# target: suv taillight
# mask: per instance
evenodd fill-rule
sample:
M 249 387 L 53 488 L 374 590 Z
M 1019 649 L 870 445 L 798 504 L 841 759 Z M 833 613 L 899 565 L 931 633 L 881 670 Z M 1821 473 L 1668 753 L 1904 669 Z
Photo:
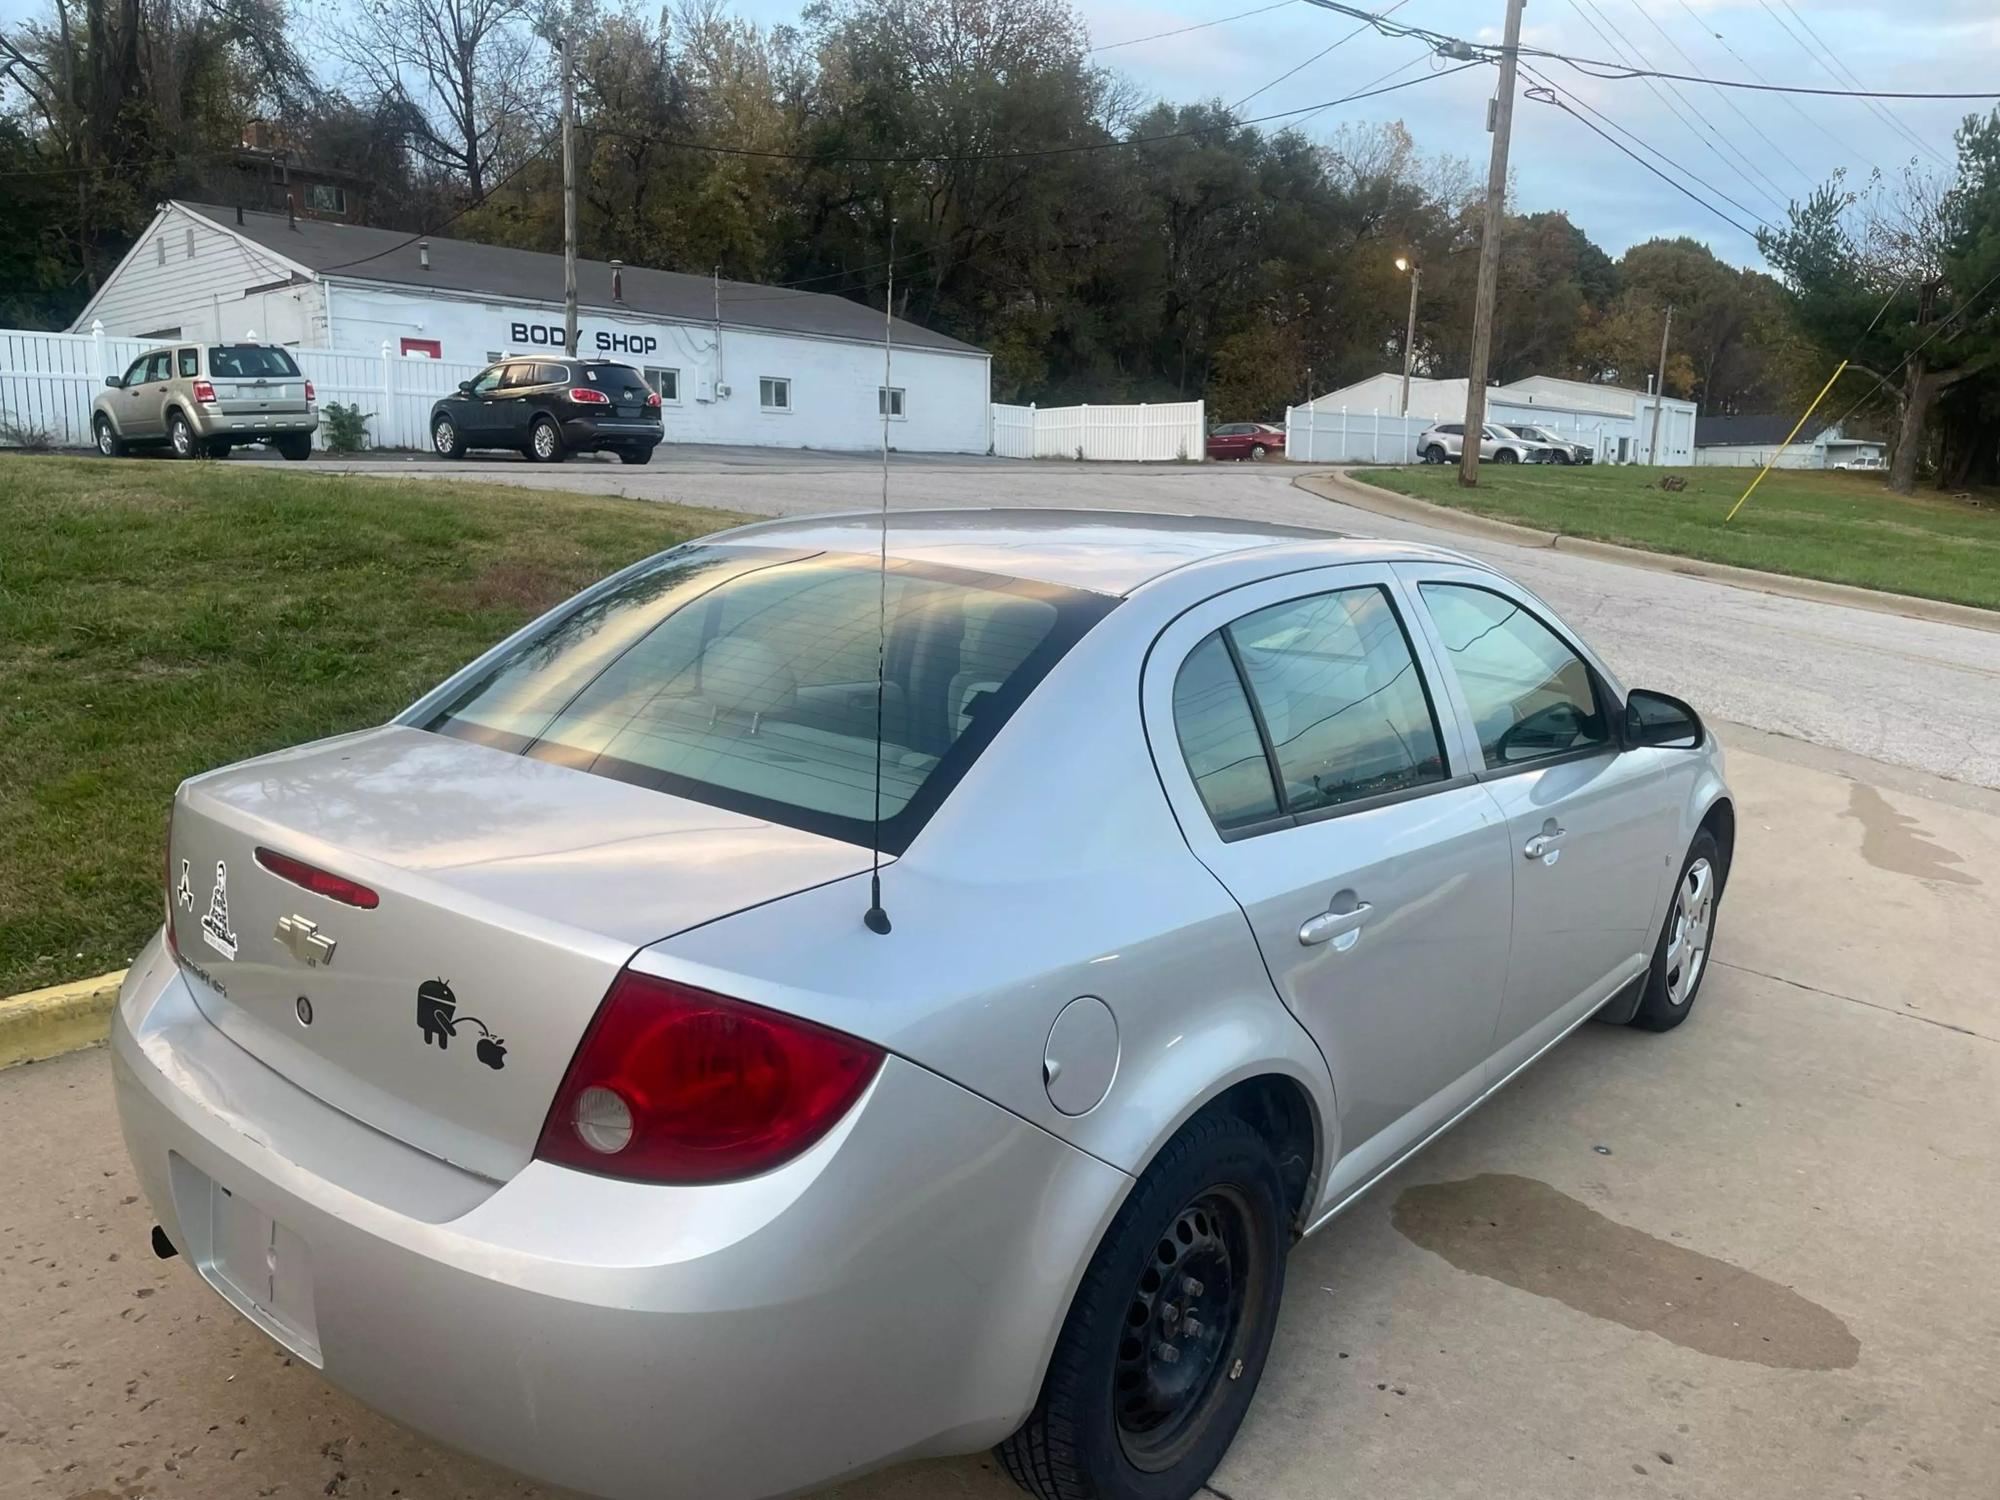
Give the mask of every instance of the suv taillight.
M 646 402 L 648 408 L 657 409 L 662 406 L 662 398 L 658 392 L 653 392 L 649 391 Z
M 304 389 L 305 399 L 310 403 L 316 401 L 316 393 L 314 383 L 309 379 L 305 381 Z
M 192 383 L 192 394 L 196 401 L 205 404 L 214 404 L 218 400 L 212 383 L 206 379 L 195 379 Z
M 858 1039 L 770 1010 L 627 969 L 616 978 L 569 1067 L 541 1132 L 535 1155 L 541 1160 L 601 1175 L 651 1183 L 694 1184 L 739 1180 L 770 1170 L 804 1152 L 846 1114 L 876 1075 L 885 1054 Z
M 572 401 L 581 404 L 610 404 L 610 398 L 603 392 L 593 388 L 582 387 L 571 389 L 568 394 Z

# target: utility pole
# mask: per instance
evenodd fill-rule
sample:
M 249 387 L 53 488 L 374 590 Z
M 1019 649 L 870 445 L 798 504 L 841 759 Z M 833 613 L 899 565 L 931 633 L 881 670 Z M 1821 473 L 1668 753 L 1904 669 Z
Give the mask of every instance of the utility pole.
M 1414 331 L 1421 278 L 1421 264 L 1408 257 L 1398 257 L 1395 263 L 1398 270 L 1407 270 L 1411 279 L 1411 286 L 1404 349 L 1403 372 L 1399 416 L 1407 418 L 1413 365 Z
M 1486 401 L 1485 390 L 1494 315 L 1519 42 L 1525 0 L 1508 0 L 1500 71 L 1491 124 L 1493 137 L 1483 232 L 1478 270 L 1473 339 L 1459 483 L 1466 487 L 1476 487 Z
M 1668 351 L 1668 343 L 1674 309 L 1671 304 L 1667 307 L 1663 327 L 1660 350 L 1658 373 L 1655 384 L 1655 410 L 1649 454 L 1649 461 L 1656 466 L 1661 463 L 1659 447 L 1664 400 L 1664 374 Z
M 558 37 L 561 71 L 561 97 L 562 119 L 561 135 L 564 215 L 565 346 L 569 357 L 576 357 L 578 341 L 577 218 L 573 139 L 574 129 L 574 97 L 571 42 L 568 33 Z

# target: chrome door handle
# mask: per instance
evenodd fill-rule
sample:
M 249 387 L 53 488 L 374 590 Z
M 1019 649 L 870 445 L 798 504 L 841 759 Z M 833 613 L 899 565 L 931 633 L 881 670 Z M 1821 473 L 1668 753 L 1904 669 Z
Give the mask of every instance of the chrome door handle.
M 1523 847 L 1524 858 L 1532 861 L 1542 859 L 1559 848 L 1566 836 L 1566 830 L 1559 827 L 1530 838 Z
M 1312 946 L 1346 936 L 1350 941 L 1336 945 L 1343 951 L 1352 946 L 1354 940 L 1358 940 L 1359 930 L 1372 912 L 1372 904 L 1360 901 L 1353 910 L 1339 913 L 1327 912 L 1308 919 L 1299 929 L 1299 940 L 1302 945 Z

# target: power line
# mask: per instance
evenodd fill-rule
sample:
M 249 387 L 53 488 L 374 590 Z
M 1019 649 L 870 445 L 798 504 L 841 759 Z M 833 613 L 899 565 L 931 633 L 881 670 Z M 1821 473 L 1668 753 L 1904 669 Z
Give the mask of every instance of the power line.
M 338 271 L 379 260 L 437 234 L 489 200 L 541 158 L 556 139 L 552 132 L 497 182 L 444 219 L 399 242 L 365 256 L 333 265 L 315 268 L 317 275 Z
M 1870 400 L 1955 321 L 1966 312 L 1991 288 L 2000 282 L 2000 272 L 1996 272 L 1941 320 L 1927 337 L 1905 355 L 1896 365 L 1878 378 L 1875 384 L 1830 425 L 1838 426 Z
M 1411 69 L 1428 60 L 1433 54 L 1426 52 L 1376 77 L 1363 86 L 1364 90 L 1372 90 L 1375 86 Z M 1332 105 L 1321 106 L 1298 120 L 1289 128 L 1302 130 L 1317 115 Z
M 1708 86 L 1723 103 L 1781 159 L 1809 184 L 1813 182 L 1811 175 L 1785 152 L 1736 102 L 1733 97 L 1709 81 Z M 1696 61 L 1638 0 L 1627 0 L 1633 7 L 1675 52 L 1685 62 L 1704 78 L 1708 76 Z
M 1228 16 L 1105 44 L 1096 45 L 1087 50 L 1092 53 L 1114 50 L 1187 34 L 1263 14 L 1294 4 L 1299 0 L 1276 0 L 1276 3 L 1268 4 Z
M 1832 49 L 1827 46 L 1802 15 L 1788 0 L 1783 0 L 1785 11 L 1791 15 L 1824 55 L 1824 61 L 1801 41 L 1801 46 L 1831 77 L 1859 88 L 1865 87 L 1860 79 Z M 1885 104 L 1875 99 L 1868 99 L 1866 104 L 1878 118 L 1908 141 L 1941 165 L 1950 166 L 1949 162 L 1912 130 Z M 1790 28 L 1766 0 L 1759 1 L 1791 36 Z
M 1350 31 L 1236 102 L 1231 107 L 1232 113 L 1255 98 L 1319 61 L 1341 46 L 1373 28 L 1372 23 L 1364 23 Z M 1401 8 L 1409 0 L 1397 0 L 1377 15 L 1378 20 Z

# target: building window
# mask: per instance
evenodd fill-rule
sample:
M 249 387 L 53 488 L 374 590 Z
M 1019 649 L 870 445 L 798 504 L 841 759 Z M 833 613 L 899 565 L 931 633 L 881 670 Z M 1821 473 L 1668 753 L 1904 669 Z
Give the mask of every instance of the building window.
M 760 381 L 760 405 L 764 410 L 789 412 L 791 408 L 790 382 L 788 378 L 762 377 Z
M 400 342 L 400 351 L 403 356 L 436 359 L 442 359 L 441 342 L 437 340 L 403 337 Z
M 905 416 L 905 388 L 881 387 L 878 390 L 878 414 L 899 420 Z
M 486 362 L 490 364 L 499 362 L 504 358 L 504 354 L 500 351 L 490 350 L 486 352 Z
M 167 260 L 167 253 L 165 240 L 163 236 L 155 240 L 156 254 L 156 264 L 161 267 L 165 267 Z
M 192 225 L 186 227 L 185 236 L 186 258 L 191 259 L 195 258 L 196 250 L 195 231 Z
M 314 183 L 307 186 L 307 205 L 311 212 L 342 215 L 346 213 L 344 189 L 336 185 L 320 183 Z
M 648 384 L 660 397 L 663 403 L 676 404 L 680 401 L 679 390 L 679 371 L 675 369 L 654 367 L 647 367 L 643 373 Z

